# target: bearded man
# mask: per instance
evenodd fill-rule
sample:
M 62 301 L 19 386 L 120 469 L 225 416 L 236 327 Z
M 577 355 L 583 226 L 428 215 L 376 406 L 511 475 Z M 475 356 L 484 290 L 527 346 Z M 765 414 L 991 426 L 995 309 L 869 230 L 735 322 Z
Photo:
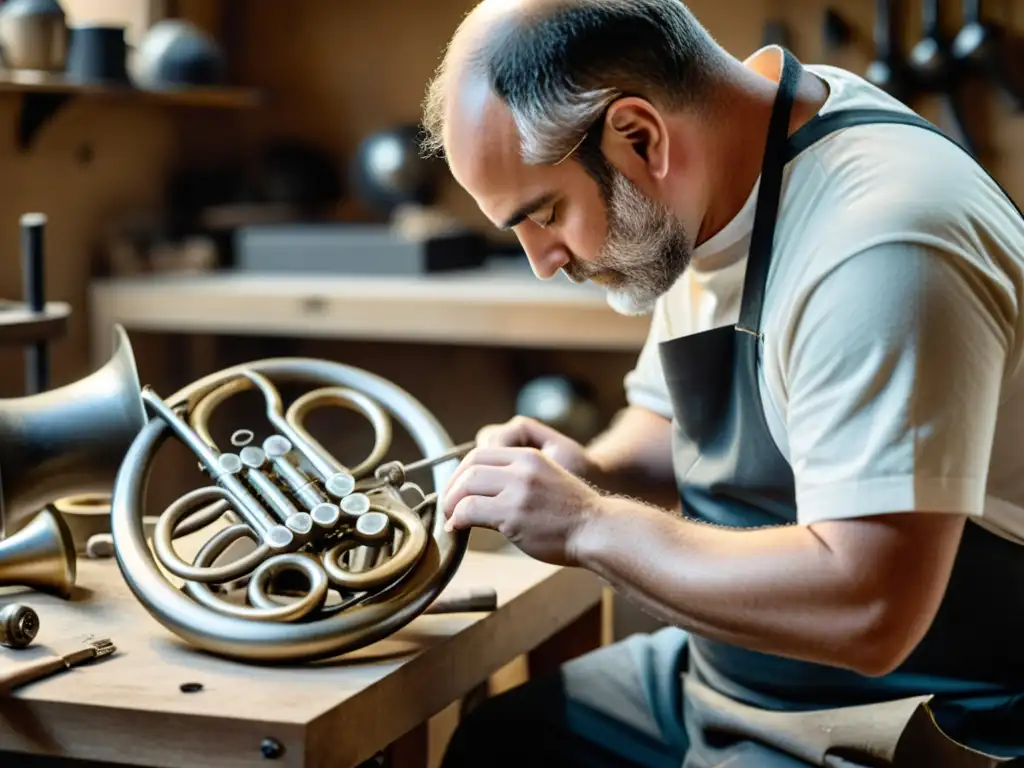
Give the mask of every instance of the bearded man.
M 453 175 L 495 227 L 515 232 L 537 277 L 599 282 L 617 312 L 652 314 L 650 336 L 625 384 L 628 407 L 601 438 L 586 447 L 530 419 L 485 428 L 441 496 L 450 528 L 497 529 L 533 558 L 591 570 L 670 626 L 604 647 L 486 703 L 461 723 L 447 750 L 444 766 L 758 766 L 993 765 L 1024 754 L 1024 387 L 1024 218 L 995 180 L 965 151 L 902 104 L 850 71 L 803 64 L 783 48 L 768 46 L 741 60 L 727 53 L 679 0 L 486 0 L 457 29 L 425 101 L 427 149 L 443 151 Z

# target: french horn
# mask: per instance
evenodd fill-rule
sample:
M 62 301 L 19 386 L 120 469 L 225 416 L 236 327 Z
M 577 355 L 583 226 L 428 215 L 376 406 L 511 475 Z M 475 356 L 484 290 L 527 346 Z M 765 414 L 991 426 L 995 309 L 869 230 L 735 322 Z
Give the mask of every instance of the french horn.
M 129 447 L 147 419 L 141 399 L 142 392 L 131 344 L 124 329 L 117 325 L 114 330 L 114 351 L 106 364 L 91 374 L 65 386 L 26 396 L 0 400 L 0 532 L 5 537 L 15 534 L 25 527 L 44 506 L 62 497 L 90 493 L 109 493 Z
M 0 541 L 0 587 L 24 587 L 58 596 L 67 599 L 72 595 L 77 575 L 77 560 L 71 533 L 59 513 L 49 508 L 44 508 L 25 526 L 15 534 Z
M 468 533 L 445 531 L 443 515 L 435 514 L 437 491 L 443 488 L 466 448 L 454 445 L 444 428 L 418 400 L 394 383 L 359 368 L 314 358 L 271 358 L 231 367 L 201 378 L 165 399 L 146 387 L 140 397 L 149 419 L 129 448 L 115 480 L 111 501 L 111 530 L 116 560 L 127 585 L 153 618 L 184 641 L 212 654 L 257 663 L 303 662 L 341 655 L 391 635 L 431 606 L 455 574 L 467 547 Z M 311 412 L 328 405 L 353 410 L 370 420 L 375 436 L 372 451 L 357 463 L 345 464 L 330 454 L 304 426 Z M 209 483 L 181 495 L 163 510 L 147 510 L 146 487 L 158 451 L 168 438 L 180 441 L 196 458 Z M 238 429 L 219 446 L 211 435 L 211 416 L 226 400 L 244 391 L 255 391 L 266 406 L 263 430 Z M 391 444 L 393 420 L 406 429 L 424 459 L 407 465 L 385 460 Z M 409 478 L 412 471 L 430 469 L 435 492 L 426 492 Z M 306 391 L 286 408 L 279 391 L 284 384 L 301 386 Z M 177 547 L 185 536 L 202 540 L 193 556 L 181 556 Z M 156 523 L 149 538 L 142 522 L 155 513 Z M 221 558 L 240 543 L 244 545 L 234 558 Z
M 77 579 L 77 553 L 71 530 L 61 514 L 50 505 L 57 499 L 70 494 L 110 492 L 124 457 L 146 420 L 141 398 L 142 393 L 131 345 L 122 326 L 114 330 L 114 352 L 106 364 L 91 374 L 67 385 L 30 396 L 0 399 L 0 587 L 25 587 L 69 599 Z

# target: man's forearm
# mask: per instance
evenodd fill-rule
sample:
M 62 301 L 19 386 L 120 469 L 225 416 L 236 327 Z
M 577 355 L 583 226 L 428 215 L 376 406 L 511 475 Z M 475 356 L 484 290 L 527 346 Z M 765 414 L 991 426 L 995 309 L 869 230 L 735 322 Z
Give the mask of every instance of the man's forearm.
M 636 407 L 629 407 L 620 413 L 609 429 L 587 446 L 587 454 L 595 469 L 586 479 L 607 492 L 637 498 L 665 509 L 676 509 L 679 502 L 672 465 L 671 422 L 658 414 Z
M 700 524 L 627 499 L 605 498 L 606 509 L 583 526 L 573 546 L 573 561 L 597 574 L 655 616 L 700 635 L 758 651 L 875 674 L 885 673 L 906 654 L 925 629 L 904 618 L 915 610 L 898 601 L 894 591 L 866 579 L 853 576 L 837 554 L 808 527 L 796 526 L 754 530 L 726 529 Z M 928 601 L 919 595 L 912 598 L 919 603 Z M 892 579 L 893 573 L 878 576 Z

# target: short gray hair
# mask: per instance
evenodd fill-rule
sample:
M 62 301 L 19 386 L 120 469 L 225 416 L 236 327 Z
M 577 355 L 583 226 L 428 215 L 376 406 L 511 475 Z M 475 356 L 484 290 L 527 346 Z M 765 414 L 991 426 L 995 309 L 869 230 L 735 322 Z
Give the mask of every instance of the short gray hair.
M 484 77 L 492 92 L 510 108 L 520 136 L 522 160 L 531 164 L 556 163 L 574 150 L 615 99 L 622 95 L 639 95 L 668 110 L 704 105 L 713 97 L 714 86 L 727 56 L 681 0 L 565 0 L 511 13 L 487 29 L 460 63 L 466 72 Z M 444 108 L 453 69 L 451 44 L 428 89 L 424 105 L 425 154 L 443 154 Z

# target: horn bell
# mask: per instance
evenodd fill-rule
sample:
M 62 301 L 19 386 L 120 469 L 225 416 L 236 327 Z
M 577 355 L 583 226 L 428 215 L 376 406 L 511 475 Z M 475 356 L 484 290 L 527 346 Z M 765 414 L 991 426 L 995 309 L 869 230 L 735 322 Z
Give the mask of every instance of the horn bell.
M 40 511 L 17 533 L 0 541 L 0 587 L 20 586 L 66 598 L 71 596 L 76 580 L 77 566 L 76 555 L 70 531 L 59 514 L 48 508 Z
M 114 329 L 114 352 L 106 364 L 88 376 L 62 387 L 24 397 L 0 399 L 0 537 L 9 537 L 21 531 L 43 507 L 62 497 L 85 493 L 111 493 L 120 465 L 135 438 L 147 421 L 136 364 L 129 338 L 123 327 L 117 324 Z

